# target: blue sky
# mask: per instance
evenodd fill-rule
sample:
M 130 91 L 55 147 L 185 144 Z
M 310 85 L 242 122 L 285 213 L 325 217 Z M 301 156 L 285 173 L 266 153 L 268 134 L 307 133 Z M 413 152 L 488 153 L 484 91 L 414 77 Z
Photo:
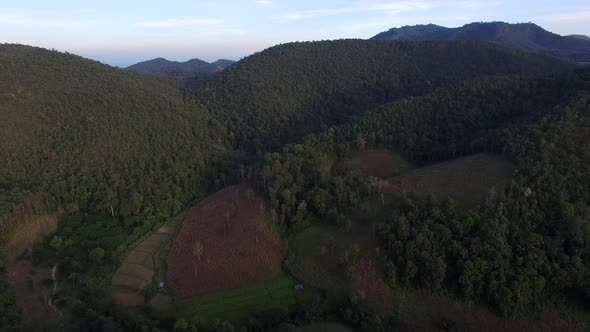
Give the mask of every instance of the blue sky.
M 170 0 L 166 1 L 130 0 L 75 1 L 69 0 L 24 0 L 12 1 L 0 0 L 0 42 L 10 42 L 40 46 L 75 53 L 107 63 L 121 66 L 160 56 L 175 60 L 185 60 L 196 57 L 210 61 L 219 58 L 237 59 L 276 44 L 293 41 L 351 38 L 368 38 L 388 28 L 406 25 L 433 23 L 452 27 L 475 21 L 534 22 L 551 31 L 561 34 L 579 33 L 590 35 L 590 0 L 557 1 L 509 0 L 488 1 L 472 0 L 412 0 L 404 1 L 382 0 L 299 0 L 295 1 L 279 0 Z

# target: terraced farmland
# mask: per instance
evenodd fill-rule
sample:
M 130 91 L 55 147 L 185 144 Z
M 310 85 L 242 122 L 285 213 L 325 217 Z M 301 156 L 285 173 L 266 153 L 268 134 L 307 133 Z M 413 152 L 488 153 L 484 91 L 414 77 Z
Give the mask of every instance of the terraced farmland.
M 112 298 L 119 304 L 129 306 L 139 306 L 144 304 L 145 300 L 142 292 L 153 280 L 159 266 L 159 255 L 166 250 L 174 233 L 174 228 L 170 226 L 163 226 L 132 250 L 129 253 L 119 268 L 112 277 Z

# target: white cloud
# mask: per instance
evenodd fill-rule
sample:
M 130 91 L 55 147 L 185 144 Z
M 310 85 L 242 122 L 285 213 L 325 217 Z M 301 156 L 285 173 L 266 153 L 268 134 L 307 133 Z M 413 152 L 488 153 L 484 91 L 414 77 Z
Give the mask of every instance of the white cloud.
M 191 26 L 201 26 L 220 25 L 224 23 L 224 20 L 218 19 L 191 18 L 184 18 L 182 19 L 175 18 L 171 19 L 152 21 L 145 21 L 137 22 L 133 24 L 135 27 L 144 28 L 171 28 Z
M 256 0 L 256 3 L 259 5 L 265 6 L 271 4 L 271 0 Z
M 36 19 L 23 16 L 19 15 L 9 14 L 0 14 L 0 24 L 7 25 L 22 25 L 42 27 L 53 28 L 63 28 L 68 29 L 79 28 L 83 28 L 91 26 L 96 24 L 99 22 L 92 20 L 78 20 L 56 19 L 49 20 L 43 19 Z
M 435 1 L 431 0 L 427 1 L 422 0 L 410 1 L 397 1 L 370 0 L 358 2 L 356 6 L 320 9 L 283 13 L 280 18 L 287 21 L 292 21 L 316 17 L 330 16 L 350 13 L 363 12 L 384 12 L 389 15 L 393 15 L 407 12 L 425 10 L 444 7 L 455 7 L 465 9 L 480 9 L 484 7 L 496 7 L 502 3 L 498 1 L 491 2 L 481 1 Z

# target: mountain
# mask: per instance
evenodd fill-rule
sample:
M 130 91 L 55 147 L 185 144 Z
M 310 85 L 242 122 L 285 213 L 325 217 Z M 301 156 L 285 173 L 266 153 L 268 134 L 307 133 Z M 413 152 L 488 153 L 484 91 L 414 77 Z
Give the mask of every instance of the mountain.
M 194 59 L 183 62 L 172 61 L 162 58 L 156 58 L 127 67 L 126 69 L 140 73 L 172 77 L 175 78 L 192 78 L 198 76 L 206 76 L 226 68 L 214 63 L 209 63 L 199 59 Z M 221 64 L 228 65 L 226 61 L 230 60 L 218 60 L 217 62 L 221 61 Z
M 50 198 L 45 204 L 72 212 L 80 210 L 114 214 L 120 216 L 135 215 L 148 208 L 154 216 L 171 214 L 204 188 L 205 159 L 210 166 L 223 150 L 217 142 L 209 141 L 217 127 L 206 111 L 193 104 L 184 102 L 181 90 L 183 83 L 169 78 L 138 74 L 130 71 L 113 68 L 78 56 L 26 46 L 1 44 L 0 52 L 0 215 L 4 216 L 26 196 L 42 193 Z
M 225 59 L 219 59 L 214 62 L 211 63 L 211 64 L 220 68 L 225 69 L 230 66 L 234 64 L 236 61 Z
M 193 92 L 197 102 L 210 111 L 212 115 L 225 120 L 228 124 L 232 142 L 243 145 L 252 144 L 254 149 L 271 146 L 278 147 L 286 142 L 299 139 L 306 133 L 346 120 L 351 116 L 370 110 L 374 105 L 404 97 L 424 94 L 444 86 L 451 85 L 464 80 L 487 76 L 516 74 L 521 75 L 541 75 L 576 67 L 554 58 L 532 54 L 477 41 L 449 42 L 445 41 L 429 42 L 387 42 L 376 40 L 340 40 L 334 41 L 292 43 L 276 46 L 246 58 L 206 81 Z
M 584 40 L 590 42 L 590 37 L 589 37 L 585 35 L 573 34 L 575 35 L 568 35 L 567 37 L 579 39 Z
M 0 103 L 0 210 L 6 212 L 30 193 L 46 193 L 50 204 L 71 211 L 110 213 L 120 216 L 170 216 L 201 192 L 208 190 L 213 183 L 224 183 L 226 169 L 205 176 L 222 160 L 230 165 L 233 159 L 222 157 L 234 150 L 254 149 L 262 153 L 301 138 L 306 134 L 346 120 L 350 117 L 370 110 L 376 105 L 409 96 L 426 94 L 438 88 L 474 78 L 498 75 L 538 75 L 572 69 L 572 65 L 547 57 L 529 54 L 481 42 L 396 42 L 346 40 L 330 42 L 296 43 L 277 46 L 246 58 L 188 91 L 185 82 L 157 76 L 143 75 L 110 67 L 72 55 L 19 45 L 2 45 L 0 51 Z
M 0 250 L 0 330 L 20 330 L 18 303 L 39 303 L 40 295 L 60 308 L 47 319 L 37 321 L 44 327 L 59 326 L 59 330 L 149 330 L 172 328 L 176 330 L 241 330 L 282 329 L 327 317 L 341 320 L 355 330 L 386 331 L 415 326 L 412 321 L 428 315 L 425 330 L 470 326 L 483 311 L 439 313 L 446 293 L 454 304 L 458 298 L 493 315 L 492 328 L 502 329 L 512 316 L 521 324 L 555 310 L 577 310 L 590 300 L 590 191 L 590 69 L 552 57 L 479 41 L 417 41 L 343 40 L 278 45 L 246 58 L 198 84 L 156 75 L 142 75 L 65 53 L 21 45 L 0 44 L 0 247 L 7 237 L 36 243 L 15 262 L 4 265 L 5 250 Z M 166 266 L 164 258 L 188 252 L 185 272 L 199 277 L 196 261 L 211 264 L 242 277 L 246 275 L 210 257 L 212 249 L 226 253 L 229 249 L 211 242 L 208 232 L 194 232 L 188 241 L 168 242 L 191 206 L 211 192 L 240 182 L 252 189 L 242 195 L 229 195 L 202 205 L 205 217 L 225 206 L 215 238 L 242 230 L 243 213 L 262 213 L 275 230 L 272 236 L 288 238 L 325 227 L 328 235 L 301 242 L 309 255 L 289 255 L 284 259 L 284 278 L 181 302 L 178 288 L 168 286 L 165 293 L 158 291 L 156 267 Z M 519 169 L 506 175 L 511 180 L 507 188 L 486 189 L 483 204 L 464 212 L 450 196 L 417 197 L 402 190 L 391 195 L 383 192 L 383 186 L 397 179 L 375 179 L 338 166 L 371 148 L 413 167 L 480 153 L 494 154 Z M 370 294 L 391 288 L 402 290 L 421 289 L 417 306 L 426 303 L 422 294 L 437 294 L 437 300 L 424 307 L 424 315 L 398 315 L 391 319 L 392 301 L 363 304 Z M 113 272 L 119 269 L 129 285 L 139 278 L 144 292 L 116 289 L 154 304 L 164 296 L 162 310 L 138 310 L 112 304 Z M 316 262 L 319 251 L 341 279 L 353 283 L 332 283 L 325 289 L 298 277 L 300 256 L 308 256 Z M 39 220 L 32 217 L 48 212 L 64 217 L 47 238 L 38 237 Z M 201 317 L 230 293 L 233 307 L 251 318 L 237 319 L 223 306 L 211 321 Z M 459 168 L 451 178 L 436 172 L 436 182 L 471 196 L 471 192 L 451 179 L 460 176 L 462 184 L 471 179 Z M 265 228 L 251 226 L 251 236 L 239 240 L 252 247 L 263 246 Z M 267 286 L 298 302 L 267 301 Z M 22 322 L 31 321 L 36 307 L 23 306 Z M 305 286 L 305 296 L 292 297 L 295 280 Z M 556 331 L 565 326 L 558 313 L 549 317 Z M 196 230 L 203 228 L 202 219 L 185 218 Z M 279 307 L 261 312 L 262 301 Z M 476 178 L 492 176 L 477 167 Z M 233 260 L 241 260 L 239 253 L 228 252 Z M 139 247 L 152 251 L 136 256 Z M 303 268 L 316 278 L 318 270 Z M 52 269 L 53 283 L 45 282 Z
M 511 24 L 502 22 L 491 22 L 489 23 L 472 23 L 456 28 L 448 28 L 431 24 L 427 25 L 406 26 L 399 28 L 394 28 L 376 35 L 371 39 L 382 40 L 477 40 L 494 42 L 504 46 L 521 49 L 526 51 L 540 53 L 575 62 L 590 62 L 590 42 L 581 38 L 564 37 L 550 32 L 532 23 Z

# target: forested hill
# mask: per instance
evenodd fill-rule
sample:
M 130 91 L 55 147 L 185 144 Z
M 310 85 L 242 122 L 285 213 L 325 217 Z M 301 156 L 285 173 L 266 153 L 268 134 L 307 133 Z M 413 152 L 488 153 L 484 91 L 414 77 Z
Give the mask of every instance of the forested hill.
M 4 214 L 30 194 L 44 194 L 43 203 L 70 213 L 81 211 L 113 214 L 117 217 L 137 216 L 136 221 L 149 224 L 158 218 L 174 214 L 214 183 L 219 187 L 225 183 L 227 170 L 218 166 L 245 154 L 246 150 L 232 151 L 236 147 L 256 148 L 260 153 L 281 145 L 317 129 L 337 123 L 382 103 L 406 96 L 425 94 L 439 87 L 478 77 L 501 74 L 542 75 L 571 69 L 575 66 L 551 58 L 523 53 L 486 43 L 472 42 L 396 42 L 346 40 L 330 42 L 300 43 L 281 45 L 251 56 L 201 84 L 191 94 L 195 99 L 183 100 L 182 82 L 161 77 L 147 76 L 106 66 L 77 56 L 20 45 L 0 45 L 0 210 Z
M 427 25 L 406 26 L 398 28 L 394 28 L 376 35 L 371 39 L 384 40 L 478 40 L 494 42 L 505 46 L 548 55 L 575 62 L 590 62 L 590 40 L 572 36 L 561 36 L 550 32 L 532 23 L 509 24 L 502 22 L 490 22 L 488 23 L 473 23 L 457 28 L 448 28 L 431 24 Z
M 196 100 L 216 116 L 227 121 L 233 141 L 238 144 L 253 143 L 256 148 L 262 145 L 278 146 L 315 129 L 343 121 L 349 116 L 371 109 L 376 105 L 405 96 L 425 94 L 437 88 L 465 80 L 484 76 L 513 74 L 524 75 L 543 75 L 574 68 L 554 58 L 525 53 L 484 42 L 391 42 L 372 40 L 340 40 L 319 42 L 293 43 L 276 46 L 246 58 L 202 84 L 195 92 Z
M 208 178 L 203 175 L 208 163 L 213 162 L 223 149 L 213 137 L 223 137 L 215 132 L 216 127 L 205 111 L 182 100 L 180 81 L 142 75 L 114 68 L 76 56 L 27 46 L 3 44 L 0 48 L 0 212 L 3 216 L 28 193 L 47 193 L 49 199 L 43 201 L 54 207 L 65 207 L 70 213 L 80 210 L 110 213 L 111 207 L 117 217 L 142 214 L 152 216 L 173 214 L 204 187 L 199 181 Z
M 230 60 L 224 60 L 220 59 L 213 63 L 209 63 L 205 61 L 196 58 L 184 62 L 172 61 L 162 58 L 154 59 L 138 63 L 128 67 L 126 69 L 140 73 L 164 76 L 176 78 L 192 78 L 206 76 L 220 71 L 234 63 Z

